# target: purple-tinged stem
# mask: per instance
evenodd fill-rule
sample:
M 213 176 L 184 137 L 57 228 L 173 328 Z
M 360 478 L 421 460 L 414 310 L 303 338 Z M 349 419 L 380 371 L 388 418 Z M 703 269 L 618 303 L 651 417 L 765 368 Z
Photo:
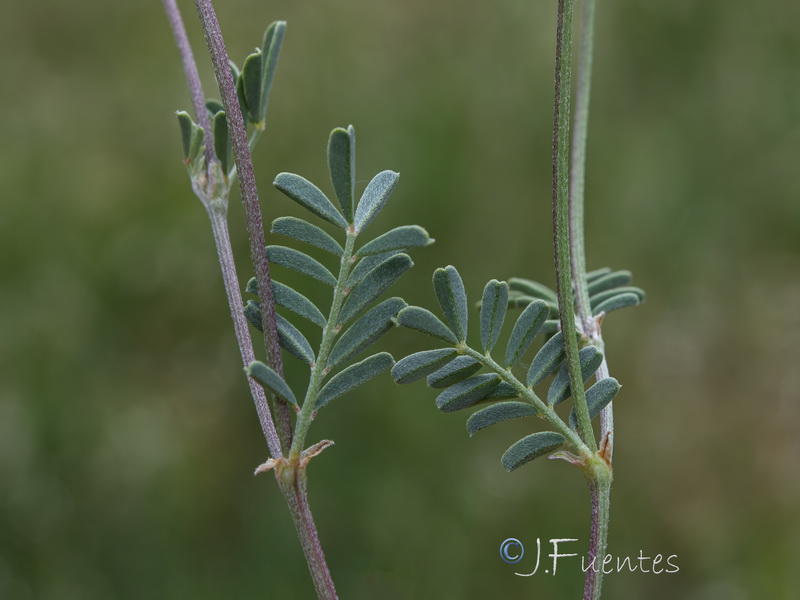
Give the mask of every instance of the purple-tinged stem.
M 290 471 L 285 471 L 281 474 L 276 473 L 276 477 L 289 507 L 313 581 L 319 600 L 337 600 L 338 596 L 324 555 L 308 500 L 306 466 L 300 463 L 297 468 Z
M 257 281 L 267 353 L 267 363 L 283 378 L 282 358 L 277 329 L 275 305 L 273 297 L 269 263 L 267 256 L 262 217 L 247 134 L 236 91 L 227 53 L 217 17 L 210 0 L 194 0 L 202 24 L 227 118 L 239 182 L 250 244 L 251 256 Z M 289 407 L 286 402 L 276 398 L 277 423 L 283 447 L 287 452 L 291 445 L 292 421 Z
M 243 303 L 232 250 L 230 240 L 225 213 L 221 206 L 217 210 L 213 204 L 208 207 L 208 213 L 211 221 L 214 237 L 227 295 L 235 332 L 244 367 L 249 366 L 255 359 L 252 342 L 250 335 L 246 318 L 243 311 Z M 270 411 L 269 405 L 263 388 L 251 378 L 247 377 L 251 393 L 255 403 L 258 416 L 271 456 L 276 459 L 282 457 L 281 444 Z
M 601 596 L 603 576 L 603 565 L 605 554 L 609 521 L 611 480 L 610 476 L 601 475 L 595 479 L 589 479 L 589 485 L 591 501 L 591 529 L 584 590 L 583 600 L 599 600 Z
M 214 189 L 213 175 L 214 169 L 208 168 L 209 179 L 204 189 L 193 181 L 194 191 L 205 207 L 209 215 L 223 279 L 240 354 L 245 367 L 255 360 L 252 342 L 243 309 L 243 304 L 226 220 L 227 198 L 212 198 L 207 191 Z M 180 12 L 175 0 L 163 0 L 163 4 L 176 40 L 191 93 L 197 121 L 210 138 L 209 120 L 197 67 Z M 248 382 L 262 430 L 268 445 L 271 456 L 276 459 L 282 457 L 281 445 L 263 388 L 248 377 Z M 209 167 L 216 163 L 213 144 L 206 143 L 206 160 Z
M 162 0 L 181 58 L 186 78 L 191 94 L 197 123 L 206 133 L 207 139 L 211 139 L 212 134 L 208 114 L 205 105 L 205 99 L 199 74 L 180 11 L 175 0 Z M 209 166 L 217 160 L 213 144 L 206 142 L 205 147 L 206 164 Z M 211 170 L 207 169 L 210 175 Z

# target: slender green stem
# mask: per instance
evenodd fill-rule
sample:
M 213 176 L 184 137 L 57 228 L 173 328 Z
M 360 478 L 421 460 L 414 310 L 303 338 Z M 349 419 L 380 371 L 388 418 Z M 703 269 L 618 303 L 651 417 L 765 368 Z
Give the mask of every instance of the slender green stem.
M 573 9 L 571 0 L 559 0 L 556 55 L 553 143 L 553 218 L 556 280 L 561 326 L 564 336 L 568 370 L 580 436 L 592 452 L 598 448 L 589 416 L 583 384 L 577 342 L 573 294 L 569 226 L 569 140 L 570 118 L 572 26 Z
M 584 237 L 584 201 L 587 138 L 592 75 L 595 13 L 595 0 L 583 0 L 582 29 L 575 97 L 575 105 L 570 167 L 570 234 L 572 277 L 575 294 L 575 308 L 584 335 L 601 351 L 605 350 L 600 326 L 592 314 L 587 282 Z M 613 403 L 609 403 L 602 411 L 600 417 L 600 440 L 608 440 L 606 458 L 611 461 L 613 454 L 613 441 L 614 426 Z M 605 359 L 596 373 L 597 381 L 609 377 L 608 365 Z
M 588 479 L 592 506 L 590 543 L 587 560 L 588 566 L 585 577 L 584 600 L 599 600 L 601 596 L 603 576 L 603 566 L 606 550 L 610 511 L 610 495 L 613 477 L 610 468 L 604 463 L 597 463 L 593 476 Z
M 569 172 L 569 219 L 570 259 L 572 270 L 572 283 L 575 294 L 576 309 L 582 332 L 599 351 L 605 351 L 599 323 L 592 314 L 586 275 L 584 232 L 584 201 L 586 154 L 593 54 L 595 0 L 583 0 L 582 30 L 576 90 L 574 124 Z M 601 413 L 601 439 L 603 443 L 603 454 L 592 463 L 593 469 L 587 473 L 592 508 L 590 540 L 588 555 L 588 567 L 585 577 L 584 600 L 599 600 L 601 596 L 603 576 L 603 564 L 605 555 L 610 515 L 610 495 L 613 477 L 611 466 L 613 450 L 613 408 L 610 402 Z M 605 357 L 595 376 L 598 381 L 609 376 L 607 363 Z
M 282 357 L 277 330 L 275 305 L 273 297 L 269 262 L 267 256 L 261 211 L 246 130 L 235 87 L 227 53 L 217 17 L 211 0 L 194 0 L 202 24 L 227 118 L 236 166 L 239 176 L 239 184 L 246 221 L 252 260 L 257 281 L 267 353 L 267 362 L 271 368 L 283 377 Z M 276 409 L 278 429 L 284 448 L 290 448 L 292 433 L 292 419 L 288 403 L 275 397 L 273 405 Z
M 464 347 L 459 349 L 462 353 L 480 362 L 500 376 L 502 380 L 513 386 L 522 398 L 535 407 L 539 412 L 539 416 L 547 421 L 556 429 L 565 436 L 576 452 L 584 457 L 591 457 L 592 453 L 583 441 L 558 415 L 553 408 L 539 398 L 532 390 L 517 379 L 510 370 L 503 367 L 487 354 L 483 354 L 469 347 Z
M 347 297 L 349 275 L 353 262 L 353 252 L 357 234 L 352 231 L 348 231 L 339 273 L 335 287 L 326 327 L 324 329 L 319 351 L 316 361 L 312 367 L 308 389 L 301 411 L 298 416 L 295 434 L 290 454 L 290 458 L 298 456 L 304 448 L 305 439 L 309 426 L 315 415 L 314 407 L 324 378 L 328 372 L 326 364 L 334 342 L 340 331 L 340 326 L 337 325 L 342 308 Z
M 575 289 L 576 309 L 585 332 L 590 332 L 594 327 L 594 321 L 592 317 L 587 285 L 584 239 L 584 199 L 586 155 L 593 55 L 595 0 L 583 0 L 582 21 L 582 30 L 576 83 L 570 168 L 570 221 L 571 263 L 573 274 L 573 284 Z

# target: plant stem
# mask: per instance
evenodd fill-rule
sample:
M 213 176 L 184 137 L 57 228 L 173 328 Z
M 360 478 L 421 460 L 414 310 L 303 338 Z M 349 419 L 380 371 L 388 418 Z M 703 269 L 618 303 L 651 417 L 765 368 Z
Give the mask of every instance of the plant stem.
M 245 367 L 254 362 L 255 358 L 247 321 L 244 315 L 242 298 L 227 224 L 227 189 L 221 192 L 215 185 L 215 165 L 219 164 L 214 153 L 213 143 L 206 143 L 206 155 L 208 179 L 205 186 L 192 180 L 193 189 L 209 215 L 214 239 L 240 354 Z M 186 78 L 192 97 L 196 120 L 209 136 L 211 131 L 198 69 L 188 39 L 180 11 L 175 0 L 163 0 L 163 4 L 179 50 Z M 259 420 L 270 453 L 275 459 L 282 456 L 281 445 L 263 388 L 248 377 L 248 382 Z
M 571 149 L 570 174 L 570 222 L 571 262 L 576 300 L 576 310 L 583 325 L 584 332 L 590 332 L 594 326 L 588 292 L 584 242 L 584 198 L 586 153 L 593 53 L 595 0 L 583 0 L 582 21 L 582 30 L 575 95 L 575 105 L 573 135 Z
M 569 172 L 569 245 L 572 274 L 571 281 L 575 294 L 576 309 L 582 332 L 601 351 L 605 351 L 599 323 L 592 314 L 586 275 L 584 232 L 584 200 L 586 153 L 593 53 L 595 0 L 583 0 L 582 33 L 576 90 L 574 124 Z M 585 576 L 584 600 L 599 600 L 602 592 L 603 569 L 610 515 L 610 495 L 613 478 L 611 463 L 613 451 L 613 408 L 610 402 L 601 413 L 601 439 L 604 444 L 603 456 L 595 461 L 593 470 L 586 472 L 591 498 L 591 527 L 588 560 L 589 567 Z M 605 356 L 596 374 L 597 382 L 609 376 L 607 362 Z
M 513 386 L 525 400 L 536 408 L 539 412 L 538 416 L 548 421 L 551 425 L 565 436 L 576 452 L 585 458 L 590 458 L 592 453 L 580 437 L 561 419 L 553 408 L 539 398 L 534 392 L 515 377 L 510 369 L 505 369 L 487 354 L 483 354 L 469 347 L 463 347 L 462 353 L 480 362 L 500 376 L 502 380 Z
M 287 502 L 310 571 L 319 600 L 337 600 L 338 596 L 322 549 L 310 507 L 308 503 L 306 465 L 301 461 L 292 463 L 280 473 L 276 473 L 276 478 Z
M 283 377 L 282 359 L 277 330 L 275 306 L 274 302 L 261 213 L 246 129 L 237 96 L 227 53 L 215 11 L 210 0 L 194 0 L 202 24 L 227 118 L 247 226 L 251 255 L 257 281 L 267 353 L 267 362 L 271 368 Z M 291 445 L 292 423 L 288 403 L 275 397 L 273 402 L 277 412 L 278 429 L 284 448 L 288 449 Z
M 604 351 L 604 344 L 599 324 L 592 314 L 587 282 L 584 237 L 584 201 L 587 139 L 588 135 L 588 123 L 592 75 L 595 9 L 595 0 L 583 0 L 582 30 L 575 98 L 575 107 L 570 169 L 570 236 L 572 276 L 576 302 L 575 309 L 584 334 L 600 351 Z M 611 462 L 613 454 L 613 436 L 614 430 L 613 403 L 609 403 L 602 411 L 600 417 L 600 439 L 604 441 L 608 435 L 606 458 Z M 596 381 L 609 377 L 608 365 L 605 359 L 596 373 Z
M 592 521 L 588 556 L 588 568 L 585 575 L 584 600 L 599 600 L 601 596 L 603 575 L 603 562 L 605 555 L 609 522 L 610 500 L 610 494 L 612 483 L 612 477 L 610 469 L 603 463 L 597 467 L 594 477 L 588 479 L 592 506 L 591 521 Z
M 571 79 L 572 0 L 558 0 L 558 22 L 556 40 L 554 119 L 553 136 L 553 187 L 552 191 L 555 267 L 560 320 L 565 342 L 566 356 L 574 405 L 581 437 L 592 452 L 598 449 L 588 412 L 578 351 L 573 297 L 569 223 L 569 146 Z
M 212 133 L 202 86 L 197 67 L 181 15 L 180 11 L 175 0 L 162 0 L 181 58 L 187 83 L 191 94 L 197 122 L 209 137 Z M 205 150 L 206 162 L 209 172 L 211 164 L 217 160 L 213 144 L 205 143 Z
M 249 366 L 255 359 L 247 321 L 243 311 L 243 303 L 227 226 L 226 209 L 227 202 L 211 202 L 207 207 L 216 246 L 237 340 L 244 367 Z M 282 456 L 280 440 L 273 422 L 264 389 L 248 376 L 248 382 L 256 407 L 258 417 L 272 457 L 277 459 Z
M 298 456 L 303 449 L 307 432 L 315 413 L 314 408 L 324 378 L 328 371 L 326 363 L 339 329 L 337 322 L 346 297 L 345 290 L 348 286 L 348 281 L 357 234 L 352 232 L 348 231 L 344 250 L 341 258 L 340 269 L 336 284 L 334 288 L 333 298 L 326 325 L 324 329 L 319 352 L 312 369 L 308 388 L 301 411 L 297 419 L 297 426 L 290 454 L 290 458 Z

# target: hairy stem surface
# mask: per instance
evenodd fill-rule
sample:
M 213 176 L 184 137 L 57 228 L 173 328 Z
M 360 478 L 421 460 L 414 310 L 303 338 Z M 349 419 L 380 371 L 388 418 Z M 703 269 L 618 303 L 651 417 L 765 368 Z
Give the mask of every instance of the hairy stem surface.
M 593 55 L 595 0 L 584 0 L 583 5 L 581 41 L 576 91 L 573 136 L 569 169 L 569 240 L 570 262 L 572 269 L 571 280 L 575 297 L 577 315 L 583 334 L 601 351 L 605 351 L 599 323 L 593 316 L 588 291 L 586 272 L 584 233 L 584 200 L 586 155 Z M 603 566 L 607 544 L 607 538 L 610 514 L 610 495 L 613 476 L 611 468 L 613 449 L 613 408 L 610 402 L 601 413 L 601 425 L 600 430 L 603 452 L 602 460 L 597 461 L 593 470 L 587 473 L 592 508 L 590 540 L 587 562 L 589 566 L 585 576 L 584 600 L 599 600 L 602 592 Z M 596 374 L 597 381 L 609 377 L 607 361 L 605 357 Z
M 570 168 L 570 224 L 571 260 L 576 300 L 576 309 L 585 332 L 589 333 L 594 325 L 591 313 L 586 276 L 586 267 L 584 241 L 584 199 L 586 154 L 593 54 L 595 0 L 583 0 L 582 29 L 576 85 Z
M 252 256 L 258 282 L 269 365 L 283 377 L 281 350 L 278 341 L 274 304 L 262 222 L 248 140 L 219 26 L 211 2 L 207 0 L 195 0 L 204 29 L 223 99 L 234 149 L 235 160 L 245 212 Z M 278 402 L 280 436 L 274 424 L 264 389 L 253 380 L 247 378 L 271 456 L 277 465 L 276 478 L 290 510 L 318 596 L 324 600 L 336 600 L 337 596 L 319 539 L 307 496 L 306 462 L 295 456 L 293 461 L 284 460 L 282 445 L 288 451 L 293 440 L 288 403 Z M 213 181 L 217 163 L 209 136 L 206 146 L 208 179 L 203 186 L 193 180 L 193 188 L 209 214 L 237 339 L 244 366 L 250 365 L 255 359 L 252 343 L 244 310 L 227 224 L 228 188 L 216 189 Z M 182 58 L 198 121 L 210 137 L 204 98 L 196 66 L 177 5 L 174 0 L 163 0 Z
M 187 83 L 190 90 L 197 123 L 209 136 L 211 131 L 209 118 L 205 105 L 205 98 L 196 62 L 188 38 L 180 11 L 175 0 L 162 0 L 181 58 Z M 214 145 L 207 143 L 205 147 L 206 165 L 210 166 L 216 159 Z
M 314 407 L 325 376 L 328 370 L 326 364 L 336 338 L 340 331 L 337 325 L 341 311 L 345 301 L 355 242 L 357 234 L 348 231 L 337 282 L 334 288 L 333 298 L 326 325 L 324 329 L 319 352 L 311 371 L 309 384 L 302 408 L 297 420 L 297 428 L 289 458 L 298 456 L 303 449 L 307 432 L 314 417 Z
M 310 571 L 317 595 L 320 600 L 337 600 L 338 596 L 323 552 L 308 500 L 306 466 L 301 463 L 295 463 L 281 473 L 276 473 L 277 480 L 287 502 Z
M 215 11 L 210 0 L 194 0 L 202 24 L 227 118 L 246 221 L 252 261 L 258 286 L 267 354 L 267 364 L 283 378 L 282 359 L 277 330 L 275 306 L 274 302 L 261 213 L 247 134 L 236 91 L 227 53 Z M 288 450 L 291 444 L 292 424 L 290 409 L 285 401 L 275 398 L 273 404 L 276 408 L 279 433 L 284 447 Z
M 595 7 L 595 0 L 583 0 L 582 29 L 575 99 L 575 106 L 570 168 L 570 237 L 572 276 L 576 302 L 576 312 L 584 334 L 588 337 L 591 343 L 603 351 L 604 345 L 600 326 L 592 314 L 587 282 L 584 237 L 584 200 L 587 140 L 593 58 Z M 614 430 L 613 403 L 609 403 L 601 412 L 600 423 L 600 440 L 608 439 L 606 456 L 610 463 L 613 455 L 613 436 Z M 608 365 L 605 359 L 596 374 L 596 381 L 609 377 Z
M 553 187 L 552 191 L 555 267 L 560 320 L 565 342 L 566 358 L 579 432 L 585 444 L 593 451 L 597 450 L 597 445 L 591 425 L 585 395 L 578 352 L 573 295 L 569 214 L 569 140 L 570 118 L 572 26 L 573 9 L 571 0 L 559 0 L 556 42 L 555 87 L 553 139 Z
M 243 309 L 243 303 L 228 231 L 225 207 L 218 203 L 212 202 L 208 209 L 227 296 L 238 344 L 244 367 L 249 366 L 255 359 L 249 328 Z M 271 455 L 276 459 L 282 456 L 280 441 L 273 422 L 264 389 L 248 376 L 248 383 L 255 403 L 258 416 Z
M 519 396 L 539 410 L 538 416 L 547 421 L 564 436 L 576 452 L 586 458 L 591 457 L 592 453 L 580 437 L 561 419 L 553 408 L 539 398 L 534 392 L 515 377 L 510 369 L 505 369 L 488 355 L 478 352 L 471 348 L 467 347 L 463 349 L 464 354 L 480 362 L 500 376 L 502 380 L 510 384 L 519 392 Z
M 612 483 L 611 473 L 607 468 L 601 467 L 604 471 L 597 472 L 594 478 L 589 479 L 589 485 L 592 509 L 591 518 L 592 523 L 588 556 L 584 590 L 584 600 L 599 600 L 601 596 L 603 575 L 603 564 L 606 549 L 610 506 L 610 494 Z

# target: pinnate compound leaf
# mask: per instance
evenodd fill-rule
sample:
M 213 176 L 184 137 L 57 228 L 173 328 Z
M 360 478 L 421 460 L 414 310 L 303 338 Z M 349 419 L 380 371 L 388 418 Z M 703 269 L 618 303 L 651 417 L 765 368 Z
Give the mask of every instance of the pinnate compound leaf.
M 467 298 L 463 282 L 457 270 L 452 266 L 436 269 L 433 276 L 433 285 L 440 306 L 447 322 L 459 341 L 463 342 L 466 338 L 468 329 L 468 309 Z
M 380 264 L 368 273 L 358 285 L 352 290 L 343 307 L 339 319 L 339 324 L 343 324 L 362 310 L 396 282 L 399 277 L 412 267 L 413 263 L 407 254 L 398 254 Z
M 588 292 L 590 297 L 595 295 L 601 292 L 622 286 L 626 286 L 631 282 L 632 276 L 631 272 L 626 270 L 618 270 L 598 278 L 588 286 Z
M 562 435 L 555 432 L 540 432 L 529 435 L 512 445 L 502 456 L 501 462 L 506 471 L 510 472 L 531 461 L 555 450 L 562 446 L 566 440 Z
M 473 375 L 480 370 L 482 365 L 476 360 L 468 356 L 458 356 L 447 364 L 428 376 L 427 381 L 427 385 L 433 388 L 443 389 L 448 387 Z
M 396 383 L 401 384 L 411 383 L 422 378 L 438 369 L 441 365 L 449 360 L 456 355 L 456 350 L 452 348 L 429 350 L 415 353 L 404 358 L 397 362 L 392 369 L 391 374 Z
M 627 293 L 631 293 L 637 296 L 640 303 L 644 300 L 645 292 L 640 288 L 633 286 L 622 286 L 601 292 L 596 294 L 590 298 L 590 302 L 593 308 L 603 302 L 621 294 Z
M 297 404 L 296 399 L 292 391 L 283 379 L 272 369 L 261 361 L 253 361 L 246 369 L 247 374 L 267 390 L 292 404 Z
M 505 361 L 507 367 L 513 366 L 530 346 L 544 324 L 549 314 L 549 307 L 547 303 L 541 300 L 536 300 L 528 305 L 520 315 L 512 330 L 506 350 Z
M 587 406 L 590 420 L 593 420 L 614 398 L 621 388 L 619 383 L 614 377 L 608 377 L 597 382 L 586 391 Z M 569 423 L 571 428 L 577 429 L 577 416 L 573 407 L 569 416 Z
M 545 343 L 536 355 L 533 360 L 527 374 L 526 383 L 529 387 L 533 387 L 545 379 L 556 370 L 563 361 L 565 356 L 565 349 L 563 341 L 563 335 L 560 330 L 549 340 Z
M 410 306 L 401 310 L 397 317 L 398 325 L 421 332 L 455 345 L 459 342 L 453 333 L 441 320 L 428 310 L 420 307 Z
M 417 247 L 423 247 L 429 245 L 435 241 L 429 237 L 429 235 L 426 230 L 421 227 L 415 225 L 398 227 L 383 234 L 369 242 L 357 251 L 357 255 L 362 256 L 385 253 L 384 252 L 406 250 Z
M 641 302 L 640 296 L 634 293 L 627 292 L 614 296 L 598 304 L 593 310 L 593 315 L 598 315 L 602 313 L 607 313 L 630 306 L 638 306 Z
M 361 232 L 371 223 L 381 210 L 396 186 L 399 174 L 389 170 L 385 170 L 375 176 L 366 187 L 359 201 L 355 212 L 354 225 L 357 232 Z
M 321 190 L 311 182 L 298 175 L 284 172 L 279 174 L 276 178 L 273 185 L 290 198 L 314 214 L 327 221 L 344 229 L 348 226 L 347 222 Z
M 548 391 L 547 401 L 551 405 L 556 405 L 569 398 L 572 394 L 569 379 L 568 364 L 564 362 L 554 379 Z M 588 346 L 580 350 L 579 355 L 582 379 L 584 383 L 588 381 L 597 370 L 602 362 L 603 358 L 603 354 L 595 346 Z
M 472 414 L 467 421 L 466 426 L 468 433 L 471 436 L 483 429 L 495 424 L 523 417 L 534 416 L 538 413 L 537 409 L 528 403 L 516 401 L 511 401 L 507 402 L 501 402 L 487 407 Z
M 367 256 L 358 261 L 348 277 L 348 286 L 352 288 L 359 284 L 362 279 L 373 269 L 379 265 L 400 253 L 399 251 L 391 251 L 386 253 Z
M 354 213 L 355 175 L 355 130 L 351 124 L 347 129 L 337 128 L 331 132 L 328 144 L 328 163 L 331 181 L 339 204 L 347 221 L 352 222 Z
M 319 309 L 309 299 L 292 288 L 273 279 L 272 284 L 274 303 L 285 308 L 321 327 L 325 327 L 327 323 L 326 319 Z
M 270 262 L 290 269 L 313 278 L 332 287 L 336 285 L 337 281 L 333 274 L 319 262 L 307 255 L 295 249 L 283 246 L 276 245 L 266 246 L 267 256 Z
M 557 303 L 557 295 L 552 289 L 538 282 L 522 278 L 513 277 L 508 280 L 510 290 L 520 292 L 524 294 L 548 301 L 552 303 Z
M 340 257 L 343 255 L 343 249 L 337 241 L 320 228 L 299 218 L 286 216 L 275 219 L 272 224 L 271 232 L 289 237 L 311 245 Z
M 261 49 L 256 49 L 256 51 L 248 56 L 243 63 L 240 79 L 247 108 L 247 115 L 250 121 L 256 123 L 260 121 L 259 109 L 261 100 L 261 68 L 262 54 Z
M 329 356 L 326 367 L 331 368 L 341 362 L 354 356 L 372 344 L 393 326 L 393 320 L 402 309 L 406 307 L 406 303 L 401 298 L 389 298 L 371 309 L 361 317 L 338 339 Z
M 309 343 L 302 333 L 287 320 L 280 315 L 276 315 L 276 322 L 279 340 L 279 344 L 292 355 L 310 366 L 315 362 L 315 355 Z
M 474 376 L 453 385 L 439 394 L 436 400 L 436 407 L 445 414 L 470 407 L 483 399 L 497 388 L 501 380 L 497 374 L 489 373 Z
M 333 400 L 347 393 L 385 371 L 391 368 L 394 364 L 394 359 L 389 353 L 383 352 L 374 355 L 350 366 L 340 372 L 329 380 L 320 391 L 315 404 L 315 410 L 319 410 Z
M 224 110 L 216 113 L 213 119 L 214 142 L 215 152 L 220 163 L 223 173 L 227 175 L 232 165 L 231 159 L 232 157 L 232 147 L 229 134 L 227 119 Z
M 261 57 L 260 64 L 261 68 L 259 101 L 258 108 L 258 122 L 263 122 L 265 119 L 271 89 L 274 78 L 286 28 L 286 21 L 277 21 L 270 24 L 264 35 L 261 51 Z
M 481 339 L 483 350 L 488 353 L 492 350 L 500 334 L 507 310 L 508 298 L 508 283 L 493 279 L 486 284 L 481 302 L 480 317 L 480 325 Z

